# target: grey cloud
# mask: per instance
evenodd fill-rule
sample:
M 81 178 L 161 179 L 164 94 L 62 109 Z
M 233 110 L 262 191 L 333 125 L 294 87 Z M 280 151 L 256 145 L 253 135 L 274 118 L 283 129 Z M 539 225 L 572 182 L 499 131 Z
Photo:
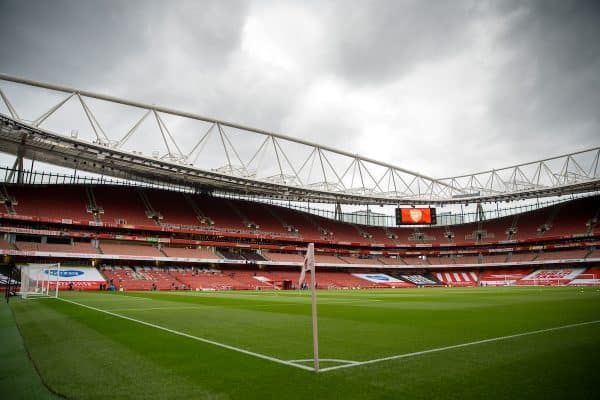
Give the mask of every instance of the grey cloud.
M 141 37 L 130 24 L 119 25 L 119 20 L 126 9 L 121 3 L 100 3 L 96 4 L 71 1 L 50 1 L 44 2 L 22 1 L 4 1 L 0 15 L 0 32 L 3 39 L 3 56 L 0 62 L 1 69 L 5 72 L 57 82 L 67 81 L 72 84 L 85 83 L 89 84 L 90 80 L 105 78 L 119 58 L 126 55 L 125 48 L 129 46 L 133 48 L 141 44 Z
M 508 135 L 517 148 L 520 141 L 554 153 L 561 153 L 563 147 L 576 150 L 578 146 L 585 146 L 598 141 L 600 129 L 600 118 L 598 112 L 600 101 L 600 3 L 596 1 L 537 1 L 517 4 L 507 15 L 513 15 L 499 42 L 511 50 L 512 57 L 499 69 L 498 80 L 491 105 L 493 119 L 503 124 L 505 128 L 504 135 Z
M 425 61 L 429 62 L 452 55 L 468 44 L 471 24 L 484 10 L 470 1 L 388 1 L 358 2 L 349 7 L 347 2 L 341 2 L 331 8 L 335 46 L 333 63 L 337 72 L 343 75 L 350 83 L 380 83 L 401 76 Z
M 123 2 L 111 1 L 107 2 L 54 0 L 48 1 L 3 1 L 0 17 L 0 36 L 3 42 L 3 55 L 0 61 L 0 69 L 4 72 L 55 82 L 65 82 L 87 88 L 113 84 L 133 79 L 137 84 L 148 85 L 160 80 L 166 72 L 163 68 L 167 58 L 174 56 L 168 51 L 175 45 L 187 53 L 193 54 L 200 63 L 182 66 L 197 73 L 206 73 L 206 69 L 217 69 L 234 49 L 238 46 L 246 4 L 241 1 L 223 3 L 218 1 L 196 2 L 132 1 Z
M 112 2 L 1 0 L 0 35 L 3 51 L 0 61 L 0 71 L 30 78 L 73 86 L 149 103 L 155 103 L 339 147 L 350 152 L 362 152 L 360 140 L 378 141 L 378 134 L 399 137 L 385 142 L 400 149 L 406 139 L 396 132 L 407 132 L 432 149 L 421 160 L 399 159 L 405 168 L 438 171 L 449 174 L 527 161 L 598 144 L 600 91 L 600 18 L 598 1 L 521 1 L 449 1 L 299 2 L 290 10 L 305 7 L 318 18 L 318 50 L 308 46 L 289 57 L 300 66 L 291 73 L 241 49 L 247 17 L 271 6 L 267 3 L 207 1 L 199 2 L 130 1 Z M 456 118 L 458 126 L 448 127 L 446 138 L 438 132 L 436 137 L 397 110 L 381 115 L 382 132 L 363 132 L 369 121 L 361 120 L 361 105 L 370 103 L 368 96 L 375 92 L 373 103 L 379 104 L 398 96 L 397 80 L 408 78 L 423 65 L 440 64 L 472 51 L 479 32 L 489 19 L 499 22 L 501 35 L 493 38 L 489 58 L 471 67 L 493 71 L 492 79 L 481 98 L 486 114 L 479 120 L 461 121 L 462 114 Z M 310 91 L 329 79 L 336 82 L 342 95 L 332 101 Z M 264 26 L 267 35 L 277 35 L 278 26 Z M 291 21 L 293 14 L 276 16 Z M 377 159 L 376 148 L 368 154 Z M 452 102 L 452 93 L 443 93 Z

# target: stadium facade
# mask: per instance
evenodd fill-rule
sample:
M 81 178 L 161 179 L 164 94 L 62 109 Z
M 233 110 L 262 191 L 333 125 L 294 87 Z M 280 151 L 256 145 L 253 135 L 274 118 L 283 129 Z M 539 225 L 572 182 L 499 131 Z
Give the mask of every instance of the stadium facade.
M 291 137 L 192 114 L 61 86 L 0 75 L 0 81 L 14 92 L 24 85 L 30 94 L 20 96 L 32 102 L 49 91 L 62 98 L 37 118 L 27 119 L 14 106 L 7 88 L 1 85 L 0 150 L 16 157 L 13 165 L 4 167 L 0 196 L 0 251 L 5 265 L 57 262 L 75 268 L 96 267 L 105 281 L 63 279 L 61 285 L 96 290 L 107 282 L 122 290 L 172 290 L 281 289 L 293 287 L 307 243 L 315 243 L 320 288 L 414 287 L 419 286 L 600 285 L 600 196 L 599 147 L 580 152 L 462 176 L 435 178 L 393 165 Z M 556 202 L 526 212 L 490 219 L 482 211 L 473 222 L 458 224 L 421 224 L 397 227 L 370 225 L 371 215 L 359 215 L 362 221 L 347 222 L 341 212 L 341 205 L 386 205 L 415 210 L 449 204 L 487 204 L 506 205 L 509 200 L 559 198 Z M 139 118 L 119 137 L 107 134 L 94 110 L 121 106 L 137 110 Z M 80 131 L 45 125 L 71 103 L 77 104 L 92 136 L 88 141 Z M 270 203 L 266 200 L 335 204 L 334 219 Z M 143 151 L 131 149 L 131 138 L 148 128 L 152 123 L 162 147 Z M 187 143 L 175 131 L 174 117 L 200 125 Z M 67 175 L 35 170 L 34 161 L 72 169 Z M 212 142 L 221 152 L 208 149 Z M 66 114 L 66 127 L 73 114 Z

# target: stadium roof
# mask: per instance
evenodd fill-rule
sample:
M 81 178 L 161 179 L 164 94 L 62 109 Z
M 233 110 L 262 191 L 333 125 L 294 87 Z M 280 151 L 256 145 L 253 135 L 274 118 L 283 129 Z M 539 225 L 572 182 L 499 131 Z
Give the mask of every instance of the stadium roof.
M 1 103 L 9 114 L 0 114 L 0 150 L 17 156 L 93 173 L 127 179 L 157 182 L 182 186 L 299 201 L 328 202 L 348 204 L 439 204 L 494 201 L 529 198 L 595 191 L 600 189 L 600 173 L 599 168 L 600 147 L 505 167 L 458 176 L 435 178 L 381 161 L 284 135 L 195 114 L 118 98 L 82 90 L 0 74 L 0 80 L 39 91 L 40 98 L 49 92 L 62 95 L 58 102 L 37 118 L 30 121 L 20 117 L 21 110 L 16 110 L 6 93 L 0 88 Z M 137 111 L 142 114 L 122 136 L 106 132 L 92 108 L 100 107 L 98 102 Z M 72 103 L 79 103 L 79 119 L 83 116 L 93 133 L 92 140 L 85 140 L 75 130 L 67 133 L 46 126 L 50 117 L 62 112 Z M 153 148 L 150 157 L 135 149 L 139 142 L 132 144 L 131 138 L 143 131 L 145 140 L 154 130 L 156 140 L 162 147 Z M 198 123 L 187 135 L 192 140 L 185 144 L 178 133 L 167 126 L 186 127 L 182 121 Z M 66 118 L 75 118 L 71 112 Z

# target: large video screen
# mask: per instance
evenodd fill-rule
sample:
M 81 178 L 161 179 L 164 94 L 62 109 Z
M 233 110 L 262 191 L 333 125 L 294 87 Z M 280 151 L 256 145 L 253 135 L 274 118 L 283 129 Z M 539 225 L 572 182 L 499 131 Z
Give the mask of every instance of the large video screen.
M 432 225 L 437 223 L 436 216 L 436 208 L 396 208 L 396 225 Z

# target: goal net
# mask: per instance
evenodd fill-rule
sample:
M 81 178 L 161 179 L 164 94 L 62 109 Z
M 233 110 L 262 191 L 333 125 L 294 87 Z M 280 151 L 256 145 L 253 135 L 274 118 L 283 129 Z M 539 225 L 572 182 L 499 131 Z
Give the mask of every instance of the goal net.
M 60 263 L 55 264 L 32 264 L 20 265 L 19 267 L 21 278 L 20 283 L 21 281 L 20 289 L 18 293 L 22 298 L 45 296 L 58 297 L 58 293 L 60 274 Z
M 575 286 L 600 286 L 600 274 L 586 273 L 582 274 L 579 274 L 575 279 L 570 282 L 570 285 Z

